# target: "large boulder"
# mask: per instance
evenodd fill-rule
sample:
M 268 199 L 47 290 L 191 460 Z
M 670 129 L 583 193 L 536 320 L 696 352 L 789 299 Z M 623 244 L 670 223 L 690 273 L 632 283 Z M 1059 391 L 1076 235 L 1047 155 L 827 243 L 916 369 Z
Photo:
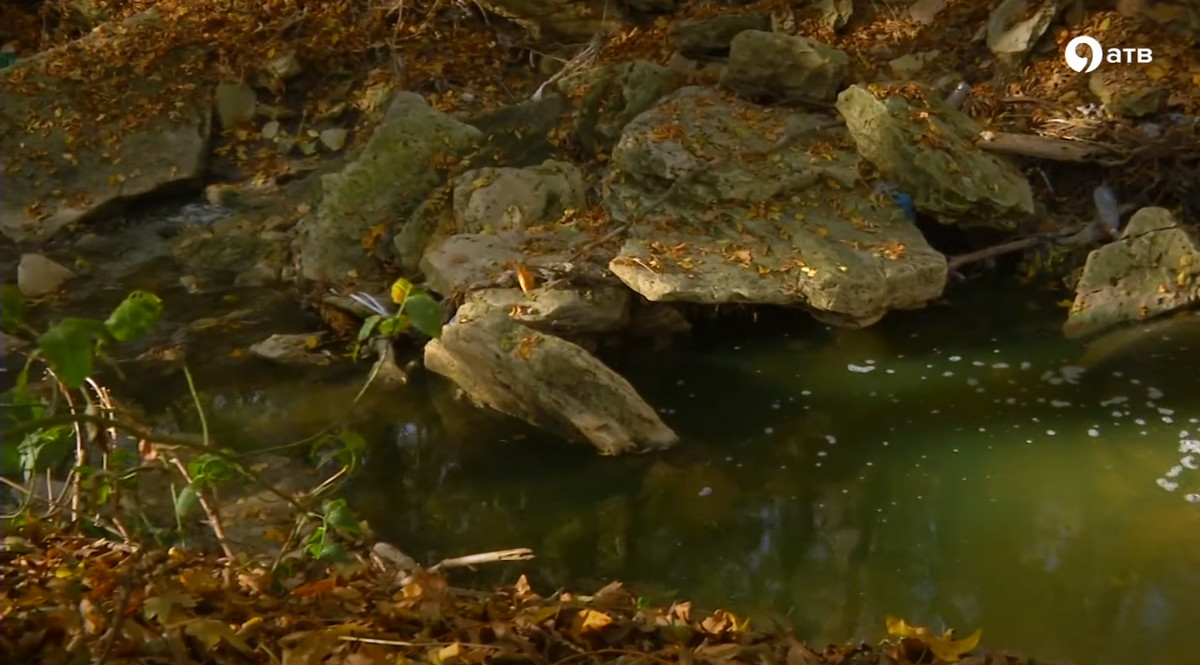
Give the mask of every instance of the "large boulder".
M 852 86 L 839 94 L 836 106 L 843 117 L 858 152 L 878 169 L 882 177 L 910 195 L 917 210 L 928 214 L 944 224 L 1010 229 L 1034 212 L 1033 193 L 1027 180 L 1014 164 L 983 150 L 975 145 L 981 129 L 966 115 L 945 105 L 915 84 L 892 91 L 880 91 L 880 95 L 862 86 Z
M 627 242 L 609 266 L 615 275 L 648 300 L 718 304 L 733 302 L 805 306 L 830 323 L 849 326 L 869 326 L 891 309 L 916 308 L 941 295 L 947 276 L 946 258 L 931 248 L 903 211 L 862 182 L 845 133 L 826 117 L 778 108 L 763 108 L 705 88 L 683 88 L 629 124 L 614 152 L 605 184 L 604 203 L 611 221 L 629 224 Z
M 605 66 L 576 75 L 564 77 L 559 84 L 561 90 L 569 97 L 580 100 L 575 125 L 576 134 L 583 148 L 593 154 L 606 154 L 618 140 L 625 125 L 683 84 L 683 77 L 676 72 L 655 63 L 641 60 L 635 60 Z
M 4 158 L 0 203 L 0 233 L 16 242 L 49 237 L 70 225 L 98 215 L 115 204 L 167 188 L 198 184 L 205 168 L 210 136 L 211 107 L 204 98 L 208 91 L 187 70 L 203 63 L 204 51 L 188 45 L 161 53 L 161 40 L 152 37 L 160 19 L 150 11 L 118 25 L 101 26 L 76 42 L 38 54 L 0 72 L 0 153 Z M 100 77 L 90 76 L 97 58 L 102 58 L 112 69 Z
M 363 242 L 378 229 L 390 229 L 396 221 L 406 219 L 445 178 L 436 165 L 454 164 L 477 145 L 481 137 L 480 131 L 432 108 L 417 93 L 401 92 L 395 95 L 383 119 L 356 160 L 339 172 L 322 176 L 322 197 L 315 209 L 299 226 L 300 269 L 303 278 L 321 281 L 341 281 L 351 272 L 368 270 L 373 264 Z
M 1064 327 L 1064 334 L 1069 337 L 1082 337 L 1125 323 L 1143 320 L 1195 305 L 1200 297 L 1200 247 L 1195 236 L 1183 227 L 1168 210 L 1161 208 L 1143 208 L 1132 216 L 1118 240 L 1094 251 L 1089 255 L 1076 289 L 1076 295 Z
M 721 73 L 721 85 L 752 101 L 766 101 L 790 103 L 801 102 L 832 102 L 845 83 L 849 69 L 849 55 L 810 38 L 758 30 L 746 30 L 738 33 L 731 41 L 728 67 Z
M 530 329 L 500 310 L 483 308 L 475 314 L 460 312 L 439 338 L 426 344 L 424 357 L 426 368 L 455 382 L 473 401 L 574 441 L 590 443 L 605 455 L 645 452 L 664 449 L 677 444 L 678 438 L 628 382 L 582 348 L 565 340 Z

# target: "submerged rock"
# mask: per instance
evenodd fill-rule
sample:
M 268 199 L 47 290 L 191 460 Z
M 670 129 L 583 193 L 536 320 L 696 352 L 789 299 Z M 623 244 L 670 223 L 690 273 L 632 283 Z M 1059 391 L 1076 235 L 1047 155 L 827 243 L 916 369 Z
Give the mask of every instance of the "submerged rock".
M 605 455 L 654 451 L 674 446 L 679 439 L 627 381 L 579 346 L 522 325 L 500 310 L 483 310 L 476 317 L 461 313 L 443 332 L 442 337 L 425 345 L 425 367 L 455 382 L 473 401 L 574 441 L 590 443 Z
M 627 242 L 608 267 L 633 290 L 654 302 L 745 303 L 806 306 L 831 323 L 856 327 L 875 323 L 889 310 L 920 307 L 941 295 L 947 276 L 946 258 L 931 248 L 901 209 L 877 195 L 857 177 L 857 156 L 849 147 L 844 132 L 823 116 L 752 105 L 703 88 L 684 88 L 630 123 L 612 156 L 603 201 L 611 219 L 630 224 Z
M 102 83 L 75 77 L 69 63 L 83 53 L 115 53 L 141 56 L 139 39 L 159 49 L 159 41 L 146 38 L 160 20 L 156 12 L 147 12 L 117 26 L 100 27 L 77 41 L 24 60 L 0 72 L 0 127 L 11 123 L 11 130 L 0 131 L 0 152 L 5 158 L 4 194 L 0 198 L 0 233 L 16 242 L 52 236 L 69 225 L 99 214 L 111 204 L 189 182 L 197 182 L 205 167 L 208 150 L 211 110 L 203 95 L 208 91 L 189 82 L 194 78 L 183 71 L 204 55 L 191 45 L 155 55 L 144 71 L 125 61 L 126 55 L 115 56 L 111 66 L 131 70 L 120 74 L 125 91 L 98 90 Z M 126 97 L 103 100 L 104 108 L 89 107 L 88 102 L 103 99 L 102 94 Z M 134 111 L 132 100 L 147 102 Z M 140 123 L 130 128 L 135 112 Z M 17 130 L 29 126 L 33 131 Z
M 925 109 L 896 93 L 881 99 L 864 87 L 853 85 L 838 96 L 837 107 L 860 154 L 877 168 L 883 178 L 911 196 L 916 209 L 933 217 L 942 223 L 966 226 L 1008 229 L 1034 212 L 1033 192 L 1027 180 L 1015 165 L 983 150 L 975 144 L 980 128 L 965 114 L 945 106 L 930 93 L 924 98 Z
M 308 365 L 324 365 L 330 362 L 329 354 L 313 351 L 319 344 L 324 334 L 319 332 L 312 334 L 277 334 L 251 346 L 249 350 L 253 356 L 281 364 Z
M 1159 208 L 1143 208 L 1132 216 L 1118 240 L 1094 251 L 1089 255 L 1076 289 L 1076 296 L 1064 327 L 1064 334 L 1070 337 L 1084 336 L 1124 323 L 1143 320 L 1193 305 L 1200 299 L 1200 247 L 1195 236 L 1184 228 L 1167 209 Z
M 323 196 L 312 214 L 299 224 L 300 267 L 303 278 L 321 281 L 339 281 L 353 271 L 363 271 L 373 265 L 373 260 L 362 245 L 373 227 L 391 228 L 396 219 L 406 219 L 441 181 L 442 177 L 433 164 L 462 156 L 476 145 L 481 136 L 479 131 L 432 108 L 417 93 L 401 92 L 395 95 L 385 116 L 357 159 L 338 173 L 325 174 L 321 179 Z
M 18 288 L 22 295 L 33 298 L 45 296 L 59 291 L 65 284 L 69 280 L 75 276 L 73 271 L 39 254 L 25 254 L 21 258 L 17 271 L 17 282 Z

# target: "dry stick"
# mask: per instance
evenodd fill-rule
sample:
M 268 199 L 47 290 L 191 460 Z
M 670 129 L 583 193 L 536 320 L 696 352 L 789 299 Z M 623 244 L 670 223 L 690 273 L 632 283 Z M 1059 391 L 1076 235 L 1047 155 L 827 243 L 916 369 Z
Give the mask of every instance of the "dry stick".
M 185 465 L 176 457 L 172 456 L 170 461 L 189 484 L 193 486 L 198 502 L 208 518 L 209 524 L 223 552 L 230 562 L 236 561 L 236 556 L 225 534 L 223 526 L 218 513 L 213 508 L 207 497 L 207 492 L 193 481 L 189 474 Z
M 985 260 L 993 257 L 1034 247 L 1046 242 L 1046 238 L 1041 236 L 1033 236 L 1019 239 L 950 258 L 948 262 L 949 270 L 954 271 L 968 264 Z
M 456 557 L 445 559 L 426 570 L 432 573 L 443 569 L 468 567 L 485 563 L 528 560 L 535 558 L 531 549 L 527 548 L 510 549 Z
M 124 585 L 115 610 L 115 616 L 108 631 L 103 638 L 101 653 L 96 661 L 96 665 L 104 665 L 108 660 L 124 622 L 129 601 L 135 586 L 134 580 L 131 576 Z
M 79 422 L 73 422 L 76 438 L 75 454 L 76 458 L 76 466 L 70 474 L 67 485 L 70 489 L 71 499 L 71 525 L 77 524 L 79 519 L 82 485 L 82 476 L 77 469 L 82 468 L 86 462 L 86 453 L 84 445 L 83 429 Z M 55 382 L 67 403 L 69 412 L 74 412 L 74 403 L 68 390 L 52 369 L 47 367 L 46 371 Z M 64 492 L 68 491 L 64 487 Z

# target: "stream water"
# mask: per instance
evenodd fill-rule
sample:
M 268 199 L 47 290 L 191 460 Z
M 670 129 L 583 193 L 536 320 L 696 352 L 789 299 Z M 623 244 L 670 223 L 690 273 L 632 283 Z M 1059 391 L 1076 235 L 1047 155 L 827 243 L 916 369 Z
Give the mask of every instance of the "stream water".
M 538 559 L 464 574 L 462 583 L 511 581 L 522 572 L 545 591 L 561 585 L 585 593 L 614 578 L 657 603 L 685 597 L 703 606 L 790 623 L 809 641 L 879 640 L 886 616 L 968 632 L 982 626 L 984 645 L 1091 665 L 1182 665 L 1200 652 L 1200 438 L 1200 325 L 1179 325 L 1111 349 L 1065 342 L 1057 330 L 1064 314 L 1051 297 L 1031 302 L 1031 289 L 972 286 L 951 294 L 951 306 L 897 314 L 864 331 L 833 330 L 818 324 L 768 325 L 696 335 L 663 352 L 633 349 L 611 360 L 680 433 L 684 443 L 664 455 L 606 459 L 457 402 L 444 381 L 421 376 L 408 388 L 370 400 L 356 427 L 369 441 L 366 461 L 347 488 L 347 496 L 381 536 L 421 561 L 509 547 L 531 547 Z M 223 326 L 206 326 L 188 337 L 193 368 L 211 370 L 198 377 L 215 437 L 234 445 L 272 445 L 307 436 L 344 413 L 363 375 L 275 372 L 235 351 L 273 332 L 296 332 L 313 327 L 261 292 L 219 288 L 205 295 L 182 290 L 168 257 L 156 255 L 157 267 L 94 281 L 96 292 L 67 299 L 62 313 L 100 315 L 133 286 L 158 290 L 166 302 L 167 326 L 151 344 L 167 343 L 194 319 L 244 305 L 254 313 L 237 325 L 241 339 L 225 339 Z M 180 376 L 143 380 L 138 395 L 151 413 L 189 402 Z

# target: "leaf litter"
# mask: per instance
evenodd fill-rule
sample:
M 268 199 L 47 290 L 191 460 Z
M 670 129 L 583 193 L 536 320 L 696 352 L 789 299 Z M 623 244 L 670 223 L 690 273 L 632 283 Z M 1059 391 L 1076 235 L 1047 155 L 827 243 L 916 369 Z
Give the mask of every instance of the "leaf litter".
M 177 550 L 145 550 L 117 542 L 55 532 L 39 534 L 33 525 L 5 537 L 0 548 L 0 650 L 16 661 L 54 665 L 87 660 L 94 663 L 259 663 L 275 665 L 418 663 L 445 665 L 497 662 L 555 665 L 630 663 L 697 665 L 889 665 L 959 663 L 966 665 L 1023 665 L 1034 662 L 1018 655 L 979 650 L 980 630 L 960 640 L 889 617 L 886 630 L 897 641 L 810 647 L 779 626 L 761 628 L 727 611 L 700 612 L 687 602 L 652 608 L 614 581 L 590 596 L 559 591 L 542 597 L 522 575 L 514 584 L 488 591 L 454 587 L 438 568 L 403 570 L 385 564 L 396 556 L 372 557 L 370 550 L 354 554 L 347 563 L 306 562 L 272 571 L 269 563 L 230 563 L 215 556 Z M 380 543 L 373 552 L 389 553 L 394 547 Z

